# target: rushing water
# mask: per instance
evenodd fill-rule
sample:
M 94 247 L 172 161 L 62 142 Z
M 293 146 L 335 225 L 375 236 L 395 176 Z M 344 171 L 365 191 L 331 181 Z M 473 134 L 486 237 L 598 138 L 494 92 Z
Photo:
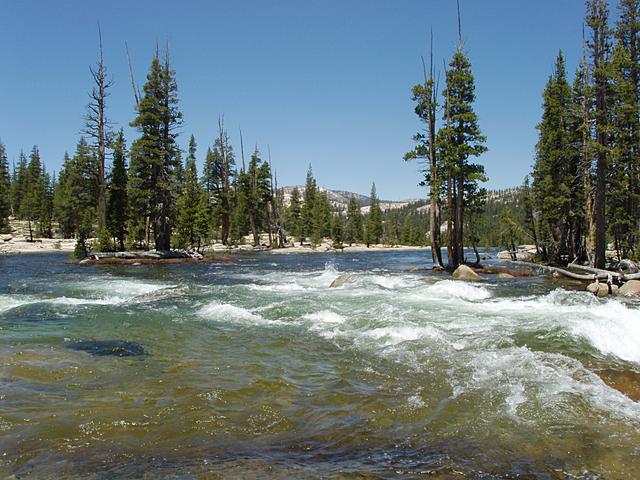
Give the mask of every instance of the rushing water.
M 217 264 L 123 267 L 91 267 L 64 265 L 65 255 L 25 255 L 0 257 L 0 477 L 19 478 L 417 478 L 537 478 L 634 479 L 640 477 L 640 404 L 604 383 L 602 372 L 638 383 L 640 363 L 640 307 L 637 303 L 597 299 L 583 292 L 564 290 L 550 278 L 493 279 L 478 285 L 421 272 L 409 273 L 411 267 L 429 265 L 421 252 L 387 253 L 241 256 L 234 265 Z M 351 275 L 343 287 L 329 288 L 331 282 L 345 272 Z

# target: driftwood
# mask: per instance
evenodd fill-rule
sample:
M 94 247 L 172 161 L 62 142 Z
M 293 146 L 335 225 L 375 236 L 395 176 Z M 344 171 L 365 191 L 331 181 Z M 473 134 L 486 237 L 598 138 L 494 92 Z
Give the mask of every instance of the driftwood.
M 572 268 L 590 272 L 590 274 L 581 274 L 573 272 L 569 270 L 545 265 L 541 265 L 529 262 L 519 261 L 510 261 L 512 263 L 534 267 L 554 272 L 571 279 L 588 282 L 592 282 L 596 280 L 601 280 L 616 279 L 620 282 L 624 282 L 630 280 L 636 280 L 640 279 L 640 273 L 627 274 L 589 267 L 574 265 L 570 266 Z

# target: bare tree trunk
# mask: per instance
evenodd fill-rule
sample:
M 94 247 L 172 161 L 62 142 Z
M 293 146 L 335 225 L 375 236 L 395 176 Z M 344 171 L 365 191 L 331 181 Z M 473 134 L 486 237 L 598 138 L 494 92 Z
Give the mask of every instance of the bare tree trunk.
M 252 209 L 248 209 L 248 213 L 249 221 L 254 243 L 254 246 L 259 246 L 260 244 L 260 240 L 258 232 L 255 224 L 255 220 L 254 213 Z
M 90 94 L 90 102 L 88 106 L 88 112 L 85 118 L 86 122 L 86 126 L 84 132 L 94 139 L 98 164 L 98 170 L 96 174 L 97 185 L 98 189 L 97 208 L 98 231 L 100 232 L 106 228 L 106 177 L 105 170 L 108 121 L 105 114 L 107 91 L 112 84 L 106 77 L 106 68 L 104 64 L 103 54 L 102 37 L 100 27 L 98 27 L 99 39 L 99 56 L 96 69 L 89 67 L 94 81 L 94 86 Z
M 433 62 L 433 32 L 431 32 L 430 67 L 429 83 L 430 85 L 431 99 L 428 117 L 429 153 L 430 172 L 430 190 L 429 194 L 430 198 L 430 229 L 431 251 L 432 261 L 435 268 L 442 268 L 442 262 L 440 246 L 439 189 L 438 169 L 435 143 L 436 141 L 436 117 L 438 88 L 434 81 Z
M 457 252 L 458 250 L 457 257 L 458 262 L 456 267 L 465 260 L 464 255 L 464 237 L 463 233 L 464 227 L 464 178 L 463 173 L 459 173 L 457 179 L 456 213 L 456 236 L 455 241 Z
M 274 244 L 272 225 L 269 203 L 265 203 L 265 216 L 267 223 L 267 227 L 269 242 L 270 247 L 273 248 L 273 242 Z

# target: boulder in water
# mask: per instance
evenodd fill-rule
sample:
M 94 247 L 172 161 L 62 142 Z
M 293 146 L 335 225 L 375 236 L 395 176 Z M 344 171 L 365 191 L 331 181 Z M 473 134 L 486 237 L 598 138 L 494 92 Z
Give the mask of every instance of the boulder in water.
M 452 278 L 459 280 L 470 281 L 481 281 L 482 279 L 473 269 L 466 265 L 461 265 L 452 273 Z
M 619 287 L 616 285 L 612 285 L 610 286 L 606 283 L 601 283 L 595 282 L 588 285 L 586 290 L 591 293 L 598 297 L 606 297 L 610 295 L 618 295 Z
M 339 276 L 331 283 L 330 288 L 335 288 L 340 287 L 347 283 L 351 280 L 351 275 L 349 274 L 343 274 Z
M 95 356 L 115 356 L 119 357 L 138 356 L 147 355 L 142 345 L 132 341 L 112 340 L 101 341 L 99 340 L 84 340 L 71 343 L 66 347 L 73 350 L 83 351 Z
M 636 298 L 640 298 L 640 280 L 631 280 L 626 282 L 623 286 L 618 289 L 618 295 L 627 297 Z

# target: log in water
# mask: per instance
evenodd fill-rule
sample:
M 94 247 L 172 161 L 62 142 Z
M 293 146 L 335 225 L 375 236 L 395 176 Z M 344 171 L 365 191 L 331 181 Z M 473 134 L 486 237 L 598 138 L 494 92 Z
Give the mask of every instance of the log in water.
M 409 268 L 429 266 L 426 254 L 418 252 L 382 252 L 366 254 L 262 255 L 243 256 L 234 264 L 206 264 L 130 266 L 66 266 L 63 255 L 24 255 L 0 257 L 0 477 L 57 478 L 319 478 L 633 478 L 640 472 L 640 406 L 637 402 L 640 364 L 640 304 L 620 299 L 598 299 L 585 292 L 563 290 L 549 275 L 501 279 L 489 275 L 483 283 L 467 283 Z M 91 354 L 115 349 L 144 355 Z M 343 273 L 350 279 L 333 289 L 330 284 Z

